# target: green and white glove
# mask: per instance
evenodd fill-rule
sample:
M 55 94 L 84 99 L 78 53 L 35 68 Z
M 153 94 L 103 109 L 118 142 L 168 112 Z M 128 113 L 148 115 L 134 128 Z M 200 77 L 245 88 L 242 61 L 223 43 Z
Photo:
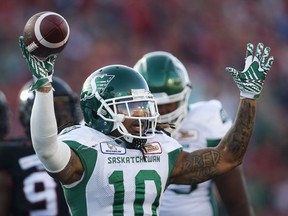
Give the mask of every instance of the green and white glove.
M 257 46 L 255 56 L 253 56 L 253 50 L 254 48 L 253 44 L 249 43 L 247 45 L 246 58 L 245 63 L 245 67 L 243 71 L 239 71 L 235 69 L 230 67 L 226 67 L 225 70 L 231 74 L 234 80 L 240 91 L 240 96 L 246 98 L 255 99 L 259 97 L 263 87 L 267 74 L 270 70 L 274 60 L 273 55 L 268 58 L 270 51 L 270 47 L 264 47 L 263 43 L 259 42 Z
M 50 82 L 52 82 L 52 76 L 54 72 L 54 66 L 57 55 L 50 56 L 43 60 L 38 59 L 36 56 L 30 54 L 26 48 L 26 47 L 23 40 L 23 36 L 19 36 L 19 45 L 21 49 L 24 58 L 34 79 L 34 83 L 30 88 L 31 92 L 32 91 L 41 87 Z

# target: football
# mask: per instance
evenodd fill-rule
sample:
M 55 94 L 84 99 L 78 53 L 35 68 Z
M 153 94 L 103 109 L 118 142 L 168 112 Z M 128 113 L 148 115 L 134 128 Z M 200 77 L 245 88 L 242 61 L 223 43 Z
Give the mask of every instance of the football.
M 61 52 L 65 47 L 68 41 L 70 33 L 69 25 L 68 24 L 64 17 L 63 17 L 57 13 L 48 11 L 44 11 L 34 15 L 29 19 L 25 25 L 23 33 L 24 40 L 24 44 L 25 44 L 28 51 L 33 55 L 44 58 L 48 57 L 48 56 L 57 54 Z

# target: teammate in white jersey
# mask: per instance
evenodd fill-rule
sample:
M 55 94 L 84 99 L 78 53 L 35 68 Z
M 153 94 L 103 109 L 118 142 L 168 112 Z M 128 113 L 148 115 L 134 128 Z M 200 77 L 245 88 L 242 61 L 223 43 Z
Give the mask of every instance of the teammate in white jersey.
M 101 68 L 90 75 L 84 83 L 80 96 L 80 103 L 86 126 L 76 126 L 65 129 L 58 138 L 57 129 L 53 106 L 53 94 L 51 83 L 56 56 L 50 56 L 43 60 L 38 59 L 27 51 L 21 35 L 19 41 L 23 55 L 35 80 L 30 90 L 37 90 L 31 118 L 31 132 L 33 145 L 38 157 L 49 173 L 63 184 L 64 194 L 72 215 L 76 216 L 142 215 L 158 215 L 160 201 L 165 188 L 170 184 L 193 184 L 202 182 L 229 171 L 241 163 L 252 134 L 254 122 L 256 103 L 255 99 L 261 92 L 264 81 L 273 61 L 273 57 L 268 58 L 270 48 L 264 46 L 260 43 L 256 50 L 257 55 L 253 56 L 253 45 L 249 43 L 245 71 L 239 72 L 232 68 L 227 68 L 240 90 L 241 97 L 235 122 L 218 145 L 214 148 L 204 148 L 191 153 L 183 151 L 181 145 L 174 139 L 159 131 L 155 131 L 158 115 L 157 106 L 145 80 L 141 74 L 129 67 L 122 65 L 112 65 Z
M 167 122 L 175 125 L 175 129 L 168 131 L 183 147 L 184 150 L 190 152 L 203 148 L 216 146 L 232 125 L 232 121 L 223 108 L 221 102 L 217 100 L 203 101 L 188 105 L 188 101 L 191 90 L 191 82 L 187 71 L 184 65 L 174 56 L 170 53 L 162 51 L 155 51 L 146 54 L 135 64 L 134 69 L 141 73 L 147 81 L 150 90 L 154 96 L 158 105 L 158 109 L 161 116 L 158 122 Z M 166 216 L 175 215 L 187 216 L 190 215 L 196 215 L 207 216 L 218 215 L 215 199 L 213 199 L 212 186 L 212 179 L 199 184 L 191 185 L 179 185 L 173 184 L 168 187 L 164 194 L 160 207 L 160 215 Z M 249 204 L 245 187 L 245 183 L 240 166 L 229 172 L 214 178 L 217 188 L 229 215 L 234 215 L 249 216 L 254 214 Z

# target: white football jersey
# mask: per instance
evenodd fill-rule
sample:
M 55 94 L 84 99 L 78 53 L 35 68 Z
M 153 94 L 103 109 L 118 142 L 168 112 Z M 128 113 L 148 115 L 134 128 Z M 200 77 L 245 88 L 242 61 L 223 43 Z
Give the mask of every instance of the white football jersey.
M 157 134 L 151 140 L 150 138 L 145 146 L 145 162 L 143 154 L 140 150 L 124 148 L 122 141 L 105 135 L 91 128 L 82 125 L 68 128 L 62 132 L 59 138 L 70 146 L 80 158 L 84 167 L 84 174 L 80 182 L 67 186 L 63 186 L 65 197 L 73 216 L 89 216 L 136 215 L 158 215 L 160 201 L 166 185 L 168 177 L 172 171 L 176 162 L 178 155 L 182 150 L 182 146 L 175 140 L 164 134 Z
M 183 150 L 190 152 L 202 148 L 216 146 L 232 125 L 232 121 L 224 111 L 221 103 L 217 100 L 211 100 L 209 101 L 204 101 L 195 103 L 190 105 L 188 113 L 181 126 L 178 132 L 176 133 L 174 138 L 183 146 Z M 166 190 L 162 199 L 160 207 L 160 216 L 177 216 L 179 215 L 184 216 L 193 215 L 210 216 L 215 215 L 215 208 L 213 210 L 211 180 L 199 184 L 190 186 L 184 185 L 170 185 Z

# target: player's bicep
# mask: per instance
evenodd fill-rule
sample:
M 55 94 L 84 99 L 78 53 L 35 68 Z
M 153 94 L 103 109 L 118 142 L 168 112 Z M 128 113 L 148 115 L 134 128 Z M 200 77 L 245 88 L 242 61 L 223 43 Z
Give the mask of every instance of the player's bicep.
M 70 159 L 66 166 L 62 171 L 55 173 L 49 173 L 52 177 L 60 181 L 62 184 L 67 185 L 68 185 L 80 180 L 83 174 L 84 169 L 81 161 L 78 155 L 71 149 L 70 148 L 71 154 Z

